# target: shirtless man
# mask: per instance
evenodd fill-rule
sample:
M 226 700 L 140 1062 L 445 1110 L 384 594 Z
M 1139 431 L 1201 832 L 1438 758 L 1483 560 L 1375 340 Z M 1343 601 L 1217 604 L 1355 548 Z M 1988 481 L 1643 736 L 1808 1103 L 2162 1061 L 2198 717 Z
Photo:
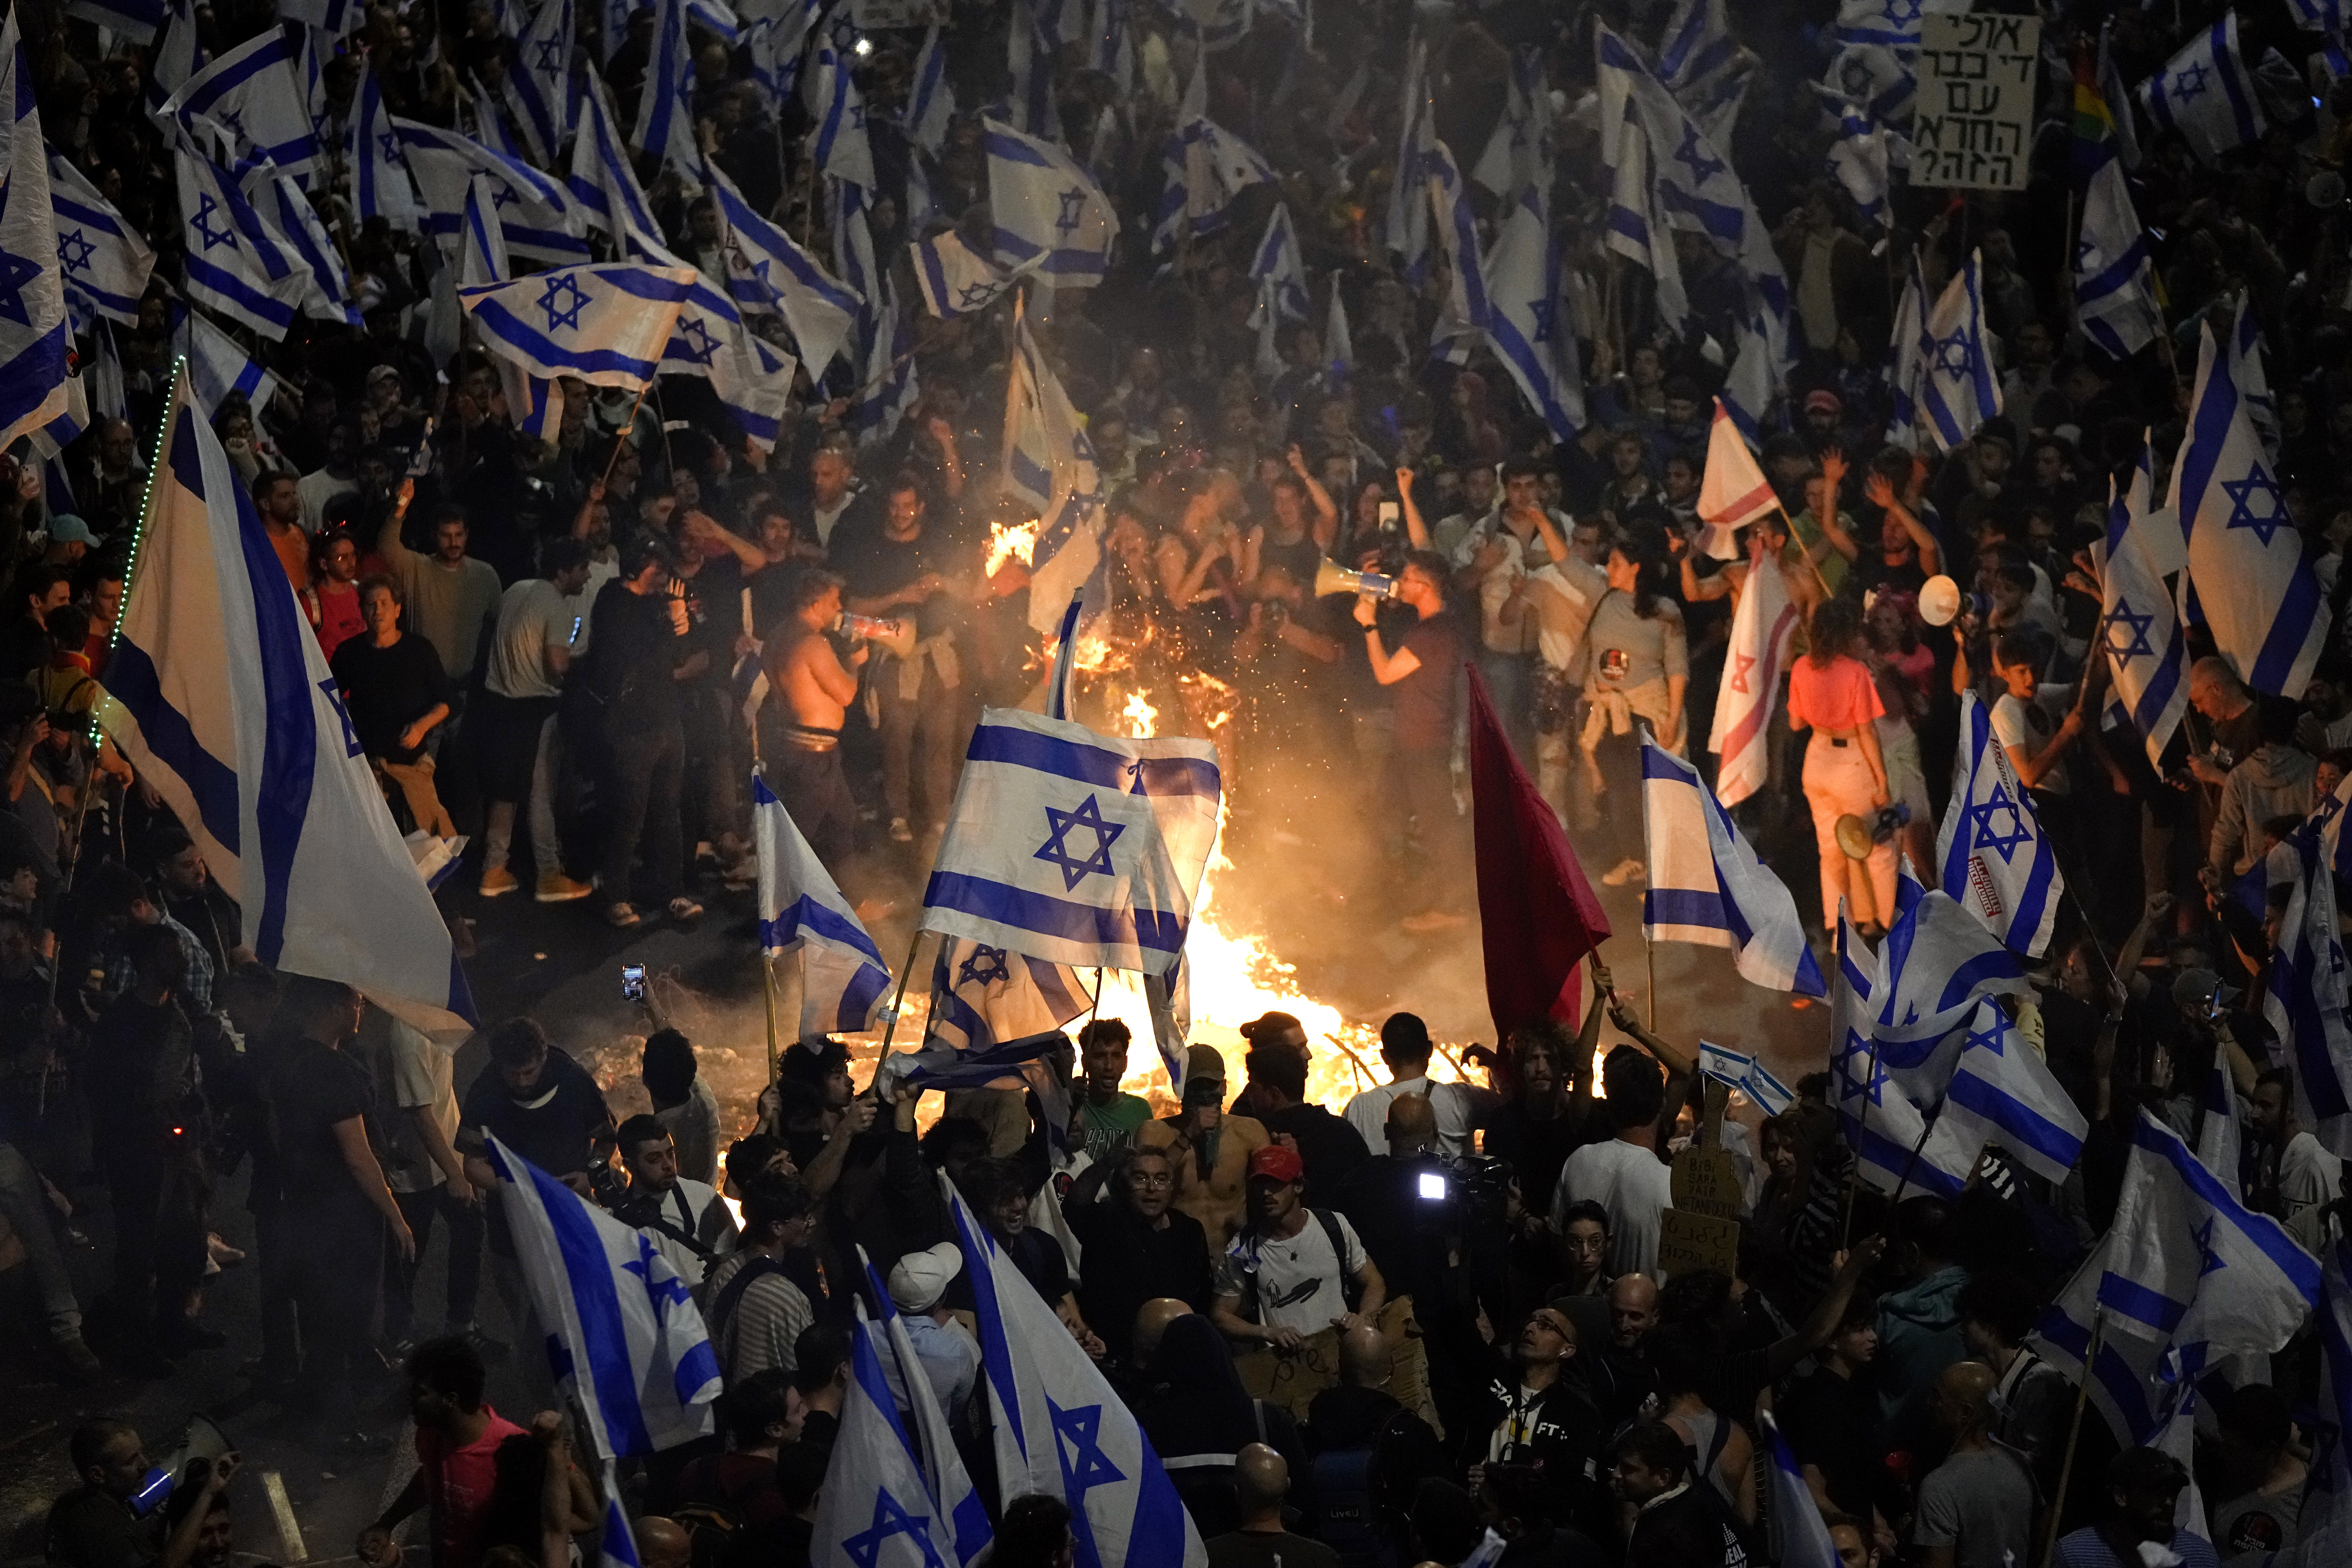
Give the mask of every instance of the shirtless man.
M 811 569 L 799 577 L 783 598 L 782 614 L 762 649 L 771 698 L 761 714 L 761 749 L 775 792 L 819 858 L 837 878 L 854 846 L 856 807 L 842 769 L 838 743 L 847 705 L 857 696 L 858 668 L 867 660 L 870 646 L 860 640 L 845 665 L 826 634 L 843 614 L 843 579 L 831 572 Z

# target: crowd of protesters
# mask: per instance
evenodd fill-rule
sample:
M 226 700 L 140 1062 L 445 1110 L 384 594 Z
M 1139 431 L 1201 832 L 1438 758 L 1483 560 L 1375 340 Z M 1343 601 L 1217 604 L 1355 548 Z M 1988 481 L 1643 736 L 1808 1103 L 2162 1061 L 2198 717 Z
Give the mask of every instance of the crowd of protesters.
M 2017 1012 L 2093 1129 L 2082 1161 L 2053 1185 L 1989 1152 L 1958 1199 L 1856 1193 L 1822 1075 L 1752 1129 L 1699 1114 L 1695 1041 L 1615 1006 L 1604 970 L 1580 1034 L 1530 1025 L 1497 1044 L 1481 1085 L 1432 1079 L 1429 1032 L 1409 1013 L 1381 1030 L 1391 1081 L 1346 1106 L 1310 1096 L 1307 1032 L 1269 1014 L 1248 1029 L 1242 1082 L 1193 1048 L 1180 1104 L 1152 1105 L 1119 1088 L 1130 1040 L 1105 1020 L 1071 1059 L 1074 1168 L 1055 1165 L 1034 1097 L 1020 1108 L 955 1103 L 919 1134 L 914 1096 L 855 1094 L 845 1052 L 821 1039 L 788 1050 L 757 1131 L 729 1146 L 690 1045 L 672 1031 L 646 1047 L 655 1108 L 617 1125 L 593 1079 L 528 1018 L 487 1031 L 490 1066 L 455 1083 L 451 1055 L 346 985 L 277 974 L 164 803 L 109 746 L 91 743 L 158 423 L 170 390 L 181 229 L 149 54 L 50 7 L 20 14 L 43 122 L 162 258 L 137 322 L 116 330 L 128 419 L 101 419 L 45 472 L 29 456 L 0 478 L 0 1202 L 58 1366 L 152 1378 L 236 1337 L 324 1443 L 354 1457 L 387 1447 L 382 1356 L 404 1373 L 416 1479 L 357 1544 L 386 1564 L 411 1514 L 437 1568 L 559 1563 L 604 1517 L 563 1422 L 515 1424 L 485 1404 L 486 1369 L 511 1355 L 543 1404 L 548 1384 L 511 1237 L 486 1202 L 488 1134 L 656 1237 L 695 1290 L 726 1378 L 720 1436 L 632 1478 L 646 1564 L 798 1563 L 805 1559 L 843 1396 L 861 1245 L 905 1321 L 982 1493 L 994 1500 L 986 1384 L 941 1171 L 1139 1415 L 1217 1564 L 1462 1563 L 1493 1529 L 1512 1565 L 1758 1561 L 1770 1534 L 1769 1408 L 1846 1564 L 2261 1563 L 2294 1544 L 2309 1460 L 2339 1439 L 2309 1331 L 2218 1399 L 2193 1465 L 2117 1441 L 2027 1342 L 2044 1303 L 2114 1216 L 2132 1128 L 2143 1110 L 2187 1130 L 2221 1061 L 2235 1089 L 2252 1205 L 2315 1251 L 2343 1237 L 2342 1161 L 2299 1124 L 2260 996 L 2291 880 L 2272 853 L 2352 774 L 2352 643 L 2339 630 L 2294 701 L 2252 689 L 2192 627 L 2191 717 L 2155 766 L 2111 712 L 2092 548 L 2105 530 L 2110 482 L 2151 453 L 2160 495 L 2182 426 L 2200 328 L 2263 331 L 2279 479 L 2339 629 L 2352 620 L 2352 325 L 2339 161 L 2352 121 L 2340 51 L 2249 5 L 2274 126 L 2256 147 L 2205 163 L 2152 133 L 2132 181 L 2166 300 L 2165 336 L 2125 363 L 2070 329 L 2066 120 L 2074 56 L 2106 34 L 2122 77 L 2137 82 L 2217 7 L 2048 6 L 2030 190 L 1948 195 L 1898 187 L 1889 236 L 1859 216 L 1822 155 L 1836 126 L 1812 90 L 1834 54 L 1828 0 L 1754 0 L 1730 8 L 1754 71 L 1730 153 L 1776 240 L 1795 293 L 1797 365 L 1765 418 L 1760 458 L 1781 512 L 1752 526 L 1802 611 L 1801 650 L 1771 726 L 1771 783 L 1740 809 L 1816 931 L 1893 918 L 1896 853 L 1925 869 L 1951 773 L 1958 693 L 1973 688 L 2077 894 Z M 1428 937 L 1467 923 L 1469 831 L 1456 788 L 1467 664 L 1581 856 L 1614 889 L 1643 878 L 1636 719 L 1712 777 L 1707 747 L 1748 542 L 1706 550 L 1696 514 L 1739 295 L 1725 262 L 1685 235 L 1694 318 L 1680 340 L 1605 249 L 1591 25 L 1654 41 L 1669 7 L 1515 4 L 1410 9 L 1427 47 L 1437 134 L 1468 163 L 1496 126 L 1516 50 L 1532 51 L 1553 107 L 1559 294 L 1588 421 L 1572 440 L 1536 417 L 1498 363 L 1432 356 L 1443 293 L 1383 245 L 1408 8 L 1263 5 L 1241 45 L 1209 54 L 1206 98 L 1281 173 L 1241 195 L 1221 232 L 1151 254 L 1161 149 L 1200 49 L 1190 21 L 1134 6 L 1132 91 L 1064 50 L 1055 86 L 1072 149 L 1123 216 L 1112 274 L 1099 287 L 1031 291 L 1032 322 L 1087 421 L 1105 489 L 1103 669 L 1081 696 L 1156 692 L 1172 727 L 1215 737 L 1240 856 L 1305 843 L 1385 869 L 1349 916 Z M 247 342 L 276 399 L 211 412 L 402 826 L 465 848 L 441 898 L 488 923 L 500 898 L 581 903 L 580 920 L 688 921 L 751 877 L 749 781 L 755 754 L 819 854 L 855 899 L 880 899 L 920 873 L 982 708 L 1035 692 L 1026 567 L 1004 537 L 1034 513 L 999 496 L 1009 306 L 906 322 L 918 395 L 871 418 L 845 363 L 804 391 L 772 451 L 745 441 L 704 385 L 569 389 L 553 441 L 522 434 L 492 365 L 422 348 L 434 247 L 355 217 L 338 178 L 315 195 L 364 303 L 364 323 Z M 166 1509 L 135 1509 L 148 1465 L 140 1433 L 93 1421 L 75 1434 L 54 1554 L 79 1568 L 227 1562 L 232 1458 L 192 1473 Z M 1931 299 L 1971 253 L 1980 272 L 2003 408 L 1948 452 L 1887 444 L 1893 302 L 1915 244 Z M 941 16 L 961 115 L 935 162 L 911 153 L 897 121 L 920 29 L 882 28 L 856 65 L 884 182 L 928 164 L 929 226 L 986 232 L 978 110 L 1004 92 L 1007 21 L 1021 7 L 957 4 Z M 372 6 L 350 37 L 319 37 L 331 145 L 363 52 L 393 112 L 479 129 L 467 78 L 496 75 L 512 46 L 496 5 Z M 748 81 L 749 61 L 700 37 L 698 132 L 743 192 L 825 252 L 799 104 L 780 123 Z M 1661 1269 L 1668 1159 L 1686 1140 L 1722 1142 L 1744 1185 L 1730 1268 Z M 1352 326 L 1285 325 L 1267 364 L 1247 323 L 1249 249 L 1278 197 Z M 205 1315 L 205 1279 L 237 1258 L 215 1232 L 231 1203 L 248 1209 L 263 1280 L 258 1325 Z M 1071 1552 L 1067 1516 L 1045 1498 L 1006 1507 L 998 1568 L 1048 1568 Z M 105 1215 L 111 1259 L 101 1300 L 83 1305 L 68 1268 L 66 1200 Z M 693 190 L 645 169 L 678 253 L 721 275 Z M 648 14 L 604 60 L 625 121 L 645 84 Z M 870 214 L 875 256 L 908 279 L 911 203 L 886 195 Z M 193 12 L 214 55 L 278 21 L 270 7 Z M 1895 842 L 1852 859 L 1836 824 L 1902 805 Z M 1948 626 L 1920 614 L 1920 589 L 1948 574 L 1977 597 Z M 1394 579 L 1384 599 L 1317 592 L 1318 570 Z M 417 1300 L 425 1249 L 446 1255 L 443 1300 Z M 837 630 L 844 613 L 899 622 L 891 642 Z M 2175 1528 L 2193 1475 L 2208 1534 Z

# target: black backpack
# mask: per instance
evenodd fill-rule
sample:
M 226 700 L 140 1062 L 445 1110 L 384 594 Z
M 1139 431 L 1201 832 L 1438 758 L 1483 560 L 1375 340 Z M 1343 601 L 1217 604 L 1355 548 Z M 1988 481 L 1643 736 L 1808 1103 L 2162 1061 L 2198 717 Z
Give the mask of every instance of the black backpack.
M 1339 1285 L 1348 1311 L 1355 1312 L 1360 1305 L 1362 1290 L 1345 1263 L 1347 1249 L 1340 1220 L 1333 1211 L 1311 1207 L 1307 1211 L 1324 1231 L 1339 1271 Z M 1263 1244 L 1263 1237 L 1255 1229 L 1250 1233 L 1253 1244 L 1252 1266 L 1243 1270 L 1241 1312 L 1245 1319 L 1258 1316 L 1257 1271 L 1255 1266 L 1255 1247 Z

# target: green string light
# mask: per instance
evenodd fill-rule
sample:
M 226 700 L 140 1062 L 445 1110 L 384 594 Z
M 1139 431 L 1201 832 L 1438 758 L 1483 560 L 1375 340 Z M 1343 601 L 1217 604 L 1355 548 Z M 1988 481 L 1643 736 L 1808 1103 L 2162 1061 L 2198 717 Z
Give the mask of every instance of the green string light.
M 180 397 L 184 384 L 187 359 L 184 354 L 174 359 L 171 379 L 172 401 L 159 426 L 154 450 L 151 457 L 150 470 L 123 573 L 122 590 L 110 632 L 102 674 L 110 668 L 111 658 L 121 637 L 121 624 L 129 609 L 143 541 L 152 520 L 157 482 L 163 464 L 163 439 L 180 412 Z M 98 717 L 101 704 L 92 703 L 87 740 L 95 753 L 103 737 Z

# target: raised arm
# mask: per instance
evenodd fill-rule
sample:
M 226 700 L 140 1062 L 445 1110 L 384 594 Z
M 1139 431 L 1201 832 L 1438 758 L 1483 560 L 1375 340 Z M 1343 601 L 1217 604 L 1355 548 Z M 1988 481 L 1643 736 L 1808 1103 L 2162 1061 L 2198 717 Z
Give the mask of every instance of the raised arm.
M 416 557 L 406 547 L 402 537 L 405 516 L 414 499 L 415 485 L 415 478 L 404 479 L 395 493 L 394 505 L 380 528 L 376 544 L 378 552 L 387 564 L 396 565 Z
M 1400 495 L 1402 514 L 1406 526 L 1410 545 L 1416 551 L 1431 550 L 1431 536 L 1412 492 L 1415 471 L 1409 467 L 1400 467 L 1393 470 Z
M 1287 450 L 1287 463 L 1303 483 L 1316 516 L 1309 533 L 1320 549 L 1328 550 L 1337 536 L 1339 521 L 1339 512 L 1335 501 L 1307 463 L 1300 447 L 1294 443 Z

